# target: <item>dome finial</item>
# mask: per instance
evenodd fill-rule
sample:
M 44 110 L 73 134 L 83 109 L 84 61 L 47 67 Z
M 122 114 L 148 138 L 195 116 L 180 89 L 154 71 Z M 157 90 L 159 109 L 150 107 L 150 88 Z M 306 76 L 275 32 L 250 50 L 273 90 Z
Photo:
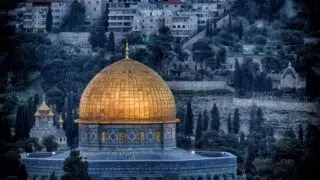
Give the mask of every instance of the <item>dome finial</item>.
M 288 67 L 291 68 L 292 67 L 291 62 L 289 60 Z
M 45 99 L 45 94 L 43 94 L 42 97 L 42 104 L 46 104 Z
M 126 40 L 125 49 L 125 59 L 129 59 L 129 53 L 128 40 Z

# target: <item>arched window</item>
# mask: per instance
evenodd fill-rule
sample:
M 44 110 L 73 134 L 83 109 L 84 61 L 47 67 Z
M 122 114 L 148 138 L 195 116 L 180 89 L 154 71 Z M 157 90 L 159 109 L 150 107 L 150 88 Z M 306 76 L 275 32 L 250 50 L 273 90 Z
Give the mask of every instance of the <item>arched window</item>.
M 215 180 L 219 180 L 219 178 L 216 174 L 213 179 Z
M 198 180 L 203 180 L 203 177 L 202 176 L 198 176 L 197 179 Z
M 62 138 L 60 138 L 60 143 L 62 140 Z
M 173 28 L 176 28 L 175 24 L 174 26 L 173 24 Z
M 185 25 L 182 25 L 182 28 L 185 28 Z
M 179 26 L 178 24 L 178 28 L 181 28 L 180 24 Z

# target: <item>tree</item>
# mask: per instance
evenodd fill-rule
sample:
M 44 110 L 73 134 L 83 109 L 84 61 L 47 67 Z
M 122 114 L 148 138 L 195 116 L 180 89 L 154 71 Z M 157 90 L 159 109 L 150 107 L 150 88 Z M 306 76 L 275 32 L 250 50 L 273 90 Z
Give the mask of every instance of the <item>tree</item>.
M 190 100 L 187 104 L 187 110 L 185 118 L 185 137 L 189 137 L 193 135 L 193 114 L 191 105 L 191 101 Z
M 105 29 L 105 31 L 108 31 L 109 23 L 109 3 L 106 3 L 106 7 L 101 19 L 101 24 Z
M 114 40 L 115 36 L 114 38 L 114 33 L 112 32 L 110 32 L 108 40 L 108 51 L 114 53 L 115 51 L 115 38 Z
M 58 179 L 55 174 L 55 172 L 51 173 L 51 174 L 49 178 L 49 180 L 58 180 Z
M 167 68 L 169 65 L 170 59 L 173 55 L 174 43 L 174 41 L 172 41 L 172 37 L 171 32 L 169 28 L 164 26 L 164 27 L 159 28 L 157 33 L 154 33 L 150 35 L 149 40 L 147 46 L 148 50 L 151 54 L 151 59 L 153 60 L 153 64 L 158 68 L 157 70 L 162 73 L 166 75 L 168 74 Z
M 24 180 L 28 179 L 28 175 L 26 170 L 26 166 L 23 164 L 21 164 L 19 169 L 18 176 L 17 180 Z
M 207 131 L 208 130 L 209 122 L 209 118 L 207 110 L 204 110 L 203 115 L 203 120 L 201 121 L 203 121 L 202 125 L 202 129 L 203 131 Z
M 262 124 L 264 121 L 265 120 L 264 117 L 263 111 L 261 107 L 258 107 L 257 110 L 257 114 L 256 118 L 257 116 L 256 122 L 257 120 L 256 124 L 257 122 L 257 128 L 260 128 L 258 130 L 262 128 Z
M 88 40 L 90 44 L 93 49 L 98 48 L 104 48 L 107 41 L 107 37 L 106 37 L 104 28 L 101 26 L 94 26 L 90 33 L 89 39 Z
M 231 115 L 229 112 L 227 120 L 227 127 L 228 133 L 232 133 L 232 126 Z
M 46 148 L 47 152 L 49 152 L 56 151 L 57 150 L 59 146 L 58 143 L 55 142 L 55 137 L 51 135 L 48 136 L 43 138 L 43 139 L 42 143 L 45 148 Z
M 211 130 L 219 132 L 220 126 L 220 117 L 218 108 L 215 103 L 211 111 Z
M 17 139 L 22 139 L 27 137 L 28 136 L 27 132 L 28 126 L 26 117 L 25 113 L 25 109 L 24 106 L 20 105 L 18 107 L 16 119 L 16 135 Z
M 303 142 L 304 138 L 303 140 L 304 134 L 303 129 L 301 124 L 300 123 L 298 133 L 298 137 L 300 142 L 303 143 Z
M 136 45 L 143 44 L 144 42 L 143 38 L 141 33 L 137 32 L 132 32 L 130 33 L 126 36 L 126 40 L 127 39 L 129 45 Z
M 3 140 L 6 142 L 11 142 L 12 139 L 10 127 L 8 121 L 8 119 L 6 118 L 2 118 L 4 119 L 0 119 L 0 141 Z
M 199 41 L 198 41 L 192 45 L 192 57 L 194 61 L 201 63 L 201 70 L 205 70 L 203 68 L 205 62 L 212 65 L 212 68 L 217 68 L 219 65 L 218 61 L 214 58 L 215 53 L 208 42 L 201 40 Z M 203 77 L 203 72 L 201 75 L 201 80 Z
M 51 6 L 49 6 L 46 19 L 46 30 L 47 32 L 51 32 L 52 30 L 52 25 L 53 21 L 52 12 Z
M 240 125 L 240 117 L 239 110 L 237 107 L 234 112 L 233 121 L 233 133 L 237 134 L 239 133 Z
M 197 123 L 195 138 L 195 147 L 197 148 L 201 148 L 200 141 L 200 140 L 202 136 L 202 124 L 201 126 L 202 120 L 201 113 L 199 113 Z
M 242 75 L 240 65 L 238 59 L 235 60 L 235 64 L 234 79 L 235 89 L 238 90 L 240 90 L 242 82 L 241 79 L 241 73 Z
M 74 0 L 71 5 L 70 8 L 69 14 L 68 14 L 65 16 L 61 25 L 62 30 L 69 31 L 75 30 L 76 27 L 80 25 L 83 25 L 85 21 L 85 9 L 84 5 L 79 2 L 75 0 Z
M 219 48 L 219 49 L 217 53 L 217 61 L 220 66 L 221 63 L 225 63 L 226 59 L 226 49 L 223 47 Z
M 63 169 L 65 173 L 62 178 L 64 180 L 76 180 L 74 179 L 88 180 L 90 179 L 88 173 L 88 162 L 83 160 L 82 156 L 80 156 L 80 151 L 72 150 L 69 155 L 65 160 Z
M 284 136 L 289 138 L 294 139 L 296 138 L 296 136 L 293 130 L 293 129 L 290 128 L 289 130 L 286 130 Z
M 252 171 L 254 167 L 253 162 L 255 158 L 255 148 L 253 143 L 251 142 L 250 141 L 247 148 L 245 166 L 246 173 L 252 173 Z

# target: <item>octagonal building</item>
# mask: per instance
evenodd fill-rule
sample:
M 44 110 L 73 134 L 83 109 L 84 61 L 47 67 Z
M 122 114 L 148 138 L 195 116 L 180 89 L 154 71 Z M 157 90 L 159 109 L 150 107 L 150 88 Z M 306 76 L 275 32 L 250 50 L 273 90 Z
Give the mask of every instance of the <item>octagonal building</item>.
M 81 154 L 89 163 L 88 171 L 90 176 L 96 179 L 109 180 L 198 180 L 236 180 L 236 156 L 226 152 L 203 152 L 187 151 L 176 147 L 176 125 L 179 121 L 176 117 L 176 109 L 174 97 L 166 82 L 154 71 L 145 65 L 128 57 L 128 47 L 126 47 L 126 57 L 106 67 L 91 80 L 85 89 L 80 100 L 79 117 L 76 121 L 79 126 L 79 149 Z M 22 161 L 26 166 L 30 179 L 48 179 L 53 170 L 60 180 L 63 175 L 63 164 L 70 151 L 63 152 L 23 154 Z

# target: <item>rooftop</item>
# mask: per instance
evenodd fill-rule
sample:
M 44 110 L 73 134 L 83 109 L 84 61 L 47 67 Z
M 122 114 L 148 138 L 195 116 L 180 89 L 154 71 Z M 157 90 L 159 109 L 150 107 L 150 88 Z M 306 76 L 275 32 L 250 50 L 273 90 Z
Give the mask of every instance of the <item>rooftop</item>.
M 155 161 L 159 160 L 164 161 L 177 161 L 192 160 L 196 160 L 216 158 L 225 158 L 236 157 L 230 153 L 224 152 L 216 152 L 194 151 L 188 151 L 177 148 L 170 150 L 152 150 L 130 151 L 131 150 L 124 151 L 119 151 L 97 152 L 81 152 L 81 156 L 85 158 L 86 160 L 91 161 L 129 161 L 127 160 L 134 161 Z M 64 151 L 66 152 L 46 153 L 32 153 L 27 155 L 25 154 L 24 158 L 31 159 L 45 158 L 47 160 L 63 160 L 69 156 L 70 151 Z

